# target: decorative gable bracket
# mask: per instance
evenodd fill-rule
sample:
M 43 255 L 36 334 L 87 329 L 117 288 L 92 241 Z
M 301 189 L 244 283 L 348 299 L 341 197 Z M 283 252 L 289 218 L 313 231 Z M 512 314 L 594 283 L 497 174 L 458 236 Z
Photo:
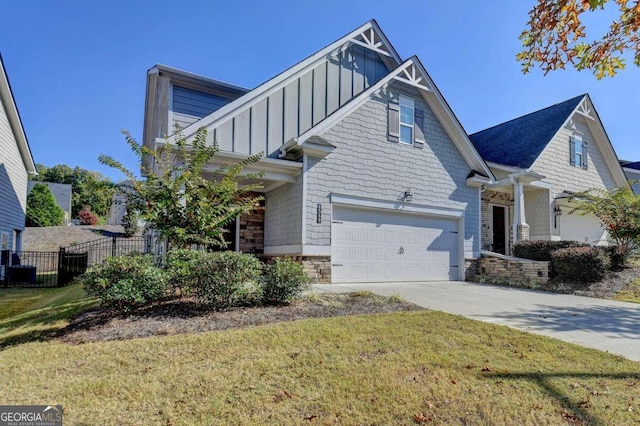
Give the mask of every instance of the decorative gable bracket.
M 596 118 L 593 111 L 589 106 L 589 104 L 586 96 L 585 96 L 580 103 L 576 109 L 575 112 L 587 118 L 595 121 L 597 119 Z
M 394 79 L 410 85 L 422 90 L 429 92 L 431 90 L 426 84 L 420 72 L 414 63 L 409 63 L 408 65 L 394 76 Z
M 329 56 L 335 59 L 336 58 L 347 50 L 350 45 L 355 44 L 366 48 L 383 56 L 391 58 L 395 58 L 394 54 L 391 52 L 390 47 L 374 29 L 372 26 L 363 30 L 359 33 L 355 35 L 339 48 L 331 52 Z

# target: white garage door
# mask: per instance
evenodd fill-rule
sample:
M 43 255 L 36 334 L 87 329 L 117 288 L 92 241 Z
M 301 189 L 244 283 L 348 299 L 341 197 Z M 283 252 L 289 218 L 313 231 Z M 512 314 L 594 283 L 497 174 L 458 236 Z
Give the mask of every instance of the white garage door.
M 377 282 L 458 280 L 458 243 L 457 220 L 453 219 L 344 207 L 334 207 L 332 226 L 332 282 Z
M 606 245 L 607 234 L 601 227 L 599 219 L 592 215 L 587 215 L 583 216 L 577 213 L 572 214 L 568 214 L 568 211 L 563 211 L 563 215 L 559 219 L 561 240 L 573 240 L 598 245 Z

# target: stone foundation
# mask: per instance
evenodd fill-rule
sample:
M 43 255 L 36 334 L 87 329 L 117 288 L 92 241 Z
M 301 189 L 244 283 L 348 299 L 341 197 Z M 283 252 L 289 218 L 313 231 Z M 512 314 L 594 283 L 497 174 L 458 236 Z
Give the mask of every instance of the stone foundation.
M 290 256 L 271 256 L 264 258 L 268 263 L 270 259 L 278 257 L 286 257 L 302 264 L 312 283 L 331 283 L 331 256 Z
M 543 261 L 535 261 L 527 259 L 523 259 L 504 256 L 499 257 L 487 256 L 483 255 L 478 261 L 478 274 L 493 277 L 498 277 L 508 279 L 516 279 L 534 281 L 541 283 L 546 283 L 549 278 L 549 262 Z
M 529 241 L 530 237 L 530 229 L 529 225 L 525 224 L 521 224 L 517 225 L 517 240 L 518 242 L 525 241 Z
M 246 214 L 240 216 L 239 221 L 239 251 L 246 253 L 251 253 L 260 256 L 264 251 L 264 201 L 260 201 L 258 207 Z
M 479 259 L 465 259 L 465 280 L 469 281 L 473 279 L 477 274 L 478 276 L 478 263 Z

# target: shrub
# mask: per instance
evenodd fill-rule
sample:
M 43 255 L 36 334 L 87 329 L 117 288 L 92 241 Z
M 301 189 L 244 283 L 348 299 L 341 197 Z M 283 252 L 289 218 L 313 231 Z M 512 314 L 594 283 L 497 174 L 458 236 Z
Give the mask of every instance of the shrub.
M 629 255 L 626 247 L 615 245 L 617 246 L 603 246 L 597 247 L 604 252 L 609 260 L 610 269 L 617 271 L 622 270 L 626 266 Z
M 218 308 L 234 306 L 250 302 L 255 298 L 255 284 L 259 277 L 262 270 L 262 263 L 253 255 L 237 252 L 225 251 L 208 253 L 200 259 L 194 270 L 195 279 L 192 284 L 193 292 L 199 300 Z
M 124 312 L 129 312 L 135 308 L 158 300 L 167 294 L 167 277 L 163 270 L 154 266 L 153 259 L 150 255 L 135 254 L 135 255 L 109 257 L 98 267 L 80 277 L 80 281 L 88 293 L 99 298 L 104 306 L 111 307 Z
M 86 206 L 78 212 L 78 217 L 80 221 L 81 225 L 94 225 L 98 224 L 99 220 L 98 216 L 94 214 L 91 210 L 89 206 Z
M 182 295 L 190 294 L 192 286 L 196 279 L 196 268 L 209 254 L 206 252 L 189 249 L 175 249 L 168 252 L 166 259 L 166 263 L 165 267 L 168 277 L 169 286 Z
M 557 250 L 552 253 L 551 265 L 558 279 L 564 282 L 587 283 L 598 282 L 604 277 L 607 267 L 608 260 L 604 252 L 595 247 L 571 247 Z
M 64 212 L 57 204 L 54 196 L 48 186 L 41 183 L 36 183 L 27 197 L 26 214 L 26 226 L 33 227 L 56 226 L 62 225 L 64 220 Z
M 572 247 L 588 247 L 589 245 L 585 243 L 576 241 L 525 241 L 516 243 L 513 248 L 513 252 L 514 256 L 521 258 L 539 261 L 551 261 L 552 253 L 557 250 Z
M 124 229 L 125 236 L 129 237 L 133 236 L 137 233 L 139 228 L 138 225 L 138 216 L 135 210 L 130 208 L 127 208 L 122 220 L 122 225 Z
M 309 280 L 302 265 L 289 259 L 284 259 L 276 258 L 274 263 L 265 267 L 265 271 L 260 282 L 263 296 L 262 297 L 263 302 L 267 304 L 277 304 L 288 303 L 302 292 L 308 288 Z

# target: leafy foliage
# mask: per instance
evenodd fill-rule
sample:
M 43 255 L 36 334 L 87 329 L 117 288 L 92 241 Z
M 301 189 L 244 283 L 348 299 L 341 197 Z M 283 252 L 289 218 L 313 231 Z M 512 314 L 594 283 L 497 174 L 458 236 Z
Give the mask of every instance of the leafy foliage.
M 199 264 L 209 255 L 207 252 L 181 248 L 170 250 L 167 254 L 165 267 L 168 274 L 169 284 L 175 291 L 181 295 L 186 295 L 191 293 L 192 286 L 197 277 L 196 271 Z
M 570 247 L 557 250 L 552 253 L 551 260 L 551 264 L 552 268 L 555 272 L 557 278 L 563 282 L 587 283 L 598 282 L 604 278 L 608 264 L 608 258 L 604 252 L 595 247 Z
M 65 184 L 72 184 L 72 217 L 77 217 L 78 213 L 86 206 L 90 206 L 92 211 L 102 218 L 107 216 L 112 202 L 112 198 L 114 191 L 114 185 L 110 180 L 99 173 L 90 171 L 76 166 L 73 168 L 62 164 L 51 167 L 50 168 L 41 164 L 36 164 L 38 175 L 31 177 L 32 180 Z
M 124 312 L 129 312 L 135 308 L 158 300 L 165 296 L 167 291 L 167 276 L 163 270 L 154 266 L 153 257 L 146 255 L 137 254 L 135 255 L 108 257 L 102 265 L 83 275 L 79 279 L 88 293 L 99 298 L 104 306 L 111 307 Z
M 524 73 L 529 72 L 534 63 L 538 64 L 545 74 L 556 69 L 564 69 L 567 64 L 572 64 L 577 70 L 590 69 L 599 80 L 605 76 L 613 76 L 619 71 L 625 68 L 626 62 L 623 53 L 628 52 L 632 54 L 634 64 L 640 67 L 640 2 L 632 0 L 537 0 L 537 4 L 530 11 L 527 27 L 520 36 L 524 50 L 517 54 L 517 60 L 522 64 Z M 586 42 L 586 28 L 582 21 L 582 14 L 586 12 L 602 11 L 608 3 L 618 6 L 619 17 L 612 22 L 608 31 L 601 38 Z
M 192 285 L 194 293 L 199 300 L 218 308 L 228 307 L 250 302 L 253 297 L 252 293 L 258 290 L 255 286 L 262 270 L 262 263 L 254 255 L 237 252 L 226 251 L 208 253 L 200 259 L 194 269 L 195 279 Z
M 515 244 L 513 248 L 514 256 L 521 258 L 539 261 L 551 261 L 552 255 L 553 252 L 560 249 L 572 247 L 585 247 L 590 246 L 585 243 L 576 241 L 523 241 Z
M 57 204 L 53 195 L 48 186 L 43 184 L 35 184 L 27 198 L 26 217 L 26 226 L 33 227 L 56 226 L 62 225 L 64 220 L 64 212 Z
M 78 217 L 80 220 L 80 224 L 83 225 L 94 225 L 98 224 L 99 220 L 98 216 L 94 214 L 91 210 L 90 206 L 85 206 L 83 209 L 78 212 Z
M 122 220 L 122 225 L 124 229 L 124 232 L 127 237 L 131 237 L 137 233 L 139 228 L 138 225 L 138 216 L 136 212 L 133 208 L 127 208 Z
M 247 183 L 247 179 L 260 179 L 260 174 L 241 175 L 244 168 L 262 159 L 261 153 L 249 157 L 234 164 L 226 164 L 210 171 L 209 166 L 219 150 L 216 142 L 208 146 L 206 129 L 201 128 L 189 143 L 180 133 L 172 137 L 173 143 L 154 149 L 139 145 L 129 134 L 125 132 L 127 144 L 138 158 L 142 173 L 147 179 L 140 180 L 121 163 L 108 156 L 100 155 L 99 162 L 122 171 L 132 183 L 133 190 L 122 194 L 127 197 L 127 205 L 138 211 L 149 227 L 158 231 L 173 245 L 180 247 L 188 247 L 195 244 L 210 248 L 225 248 L 224 226 L 240 215 L 253 209 L 261 198 L 253 196 L 253 192 L 261 188 L 260 184 Z
M 640 244 L 640 195 L 635 195 L 628 185 L 608 191 L 603 189 L 593 189 L 573 194 L 570 199 L 578 205 L 572 212 L 576 211 L 580 214 L 592 214 L 599 218 L 603 227 L 607 231 L 617 247 L 617 255 L 622 257 L 623 265 L 629 256 Z
M 304 291 L 308 289 L 309 278 L 306 274 L 302 265 L 290 259 L 284 259 L 276 258 L 273 264 L 267 265 L 260 281 L 262 292 L 262 299 L 265 304 L 276 304 L 289 303 L 297 296 Z

